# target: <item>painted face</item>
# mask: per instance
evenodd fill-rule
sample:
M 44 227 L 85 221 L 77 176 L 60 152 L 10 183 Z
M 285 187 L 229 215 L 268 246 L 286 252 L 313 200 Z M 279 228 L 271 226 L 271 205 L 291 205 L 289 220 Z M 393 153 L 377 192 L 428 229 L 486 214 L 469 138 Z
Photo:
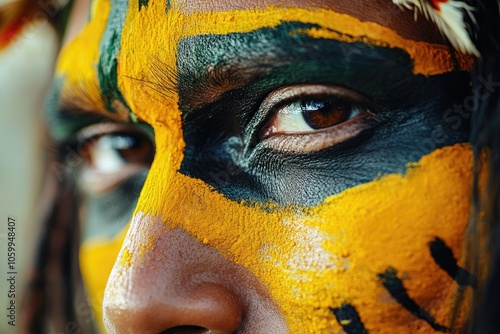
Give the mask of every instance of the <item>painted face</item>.
M 288 1 L 286 5 L 276 1 L 97 1 L 92 4 L 90 19 L 83 30 L 65 46 L 58 62 L 54 111 L 49 118 L 55 135 L 81 157 L 74 173 L 83 195 L 84 236 L 80 251 L 81 271 L 99 323 L 103 304 L 106 330 L 118 333 L 287 333 L 430 333 L 451 331 L 451 310 L 457 290 L 476 283 L 460 266 L 464 231 L 468 220 L 472 163 L 468 140 L 467 111 L 458 107 L 470 91 L 468 72 L 472 60 L 446 46 L 433 26 L 421 19 L 415 24 L 412 12 L 404 12 L 388 1 Z M 464 322 L 463 309 L 456 324 Z

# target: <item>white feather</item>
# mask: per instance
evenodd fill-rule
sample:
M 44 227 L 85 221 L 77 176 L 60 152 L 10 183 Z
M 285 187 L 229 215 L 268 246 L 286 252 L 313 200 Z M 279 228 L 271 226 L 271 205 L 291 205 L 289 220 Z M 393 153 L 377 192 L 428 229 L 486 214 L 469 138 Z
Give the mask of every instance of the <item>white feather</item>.
M 453 47 L 462 52 L 473 54 L 479 57 L 479 53 L 472 41 L 470 36 L 466 28 L 464 13 L 471 19 L 474 24 L 476 23 L 473 13 L 474 8 L 462 1 L 454 0 L 450 0 L 439 3 L 440 11 L 435 9 L 428 0 L 393 0 L 393 3 L 400 7 L 415 11 L 415 20 L 418 12 L 422 13 L 427 19 L 431 19 L 437 26 L 445 37 L 449 40 Z

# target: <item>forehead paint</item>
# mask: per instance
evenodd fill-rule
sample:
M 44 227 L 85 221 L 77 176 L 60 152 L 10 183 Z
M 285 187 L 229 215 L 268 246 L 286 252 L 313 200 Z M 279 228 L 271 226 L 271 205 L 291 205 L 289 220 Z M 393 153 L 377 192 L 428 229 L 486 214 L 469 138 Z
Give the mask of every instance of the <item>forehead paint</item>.
M 420 74 L 427 76 L 440 74 L 451 71 L 455 68 L 454 61 L 458 62 L 458 69 L 467 71 L 472 69 L 473 59 L 466 55 L 452 51 L 446 46 L 406 40 L 393 31 L 387 28 L 388 39 L 390 42 L 384 41 L 380 42 L 376 40 L 366 40 L 364 36 L 356 37 L 347 37 L 341 38 L 341 34 L 334 30 L 322 27 L 323 28 L 311 28 L 302 32 L 316 38 L 339 39 L 350 43 L 358 41 L 362 41 L 369 44 L 386 47 L 395 47 L 403 49 L 410 55 L 414 62 L 414 67 L 413 72 L 415 75 Z
M 99 62 L 100 45 L 99 43 L 104 32 L 110 11 L 110 1 L 99 1 L 95 3 L 95 12 L 92 19 L 79 35 L 68 44 L 59 55 L 56 71 L 56 77 L 63 77 L 63 85 L 61 88 L 61 100 L 66 100 L 75 104 L 75 108 L 83 111 L 107 113 L 107 110 L 103 102 L 100 89 L 100 84 L 96 67 Z
M 363 22 L 351 16 L 323 9 L 281 8 L 270 5 L 267 10 L 232 11 L 216 13 L 183 14 L 172 6 L 163 22 L 158 19 L 165 16 L 166 4 L 162 1 L 154 1 L 151 5 L 141 2 L 132 1 L 129 7 L 129 20 L 124 24 L 125 8 L 127 1 L 112 1 L 113 11 L 108 1 L 95 1 L 92 6 L 94 14 L 92 20 L 82 34 L 71 43 L 61 54 L 57 74 L 69 76 L 66 81 L 69 88 L 85 90 L 80 94 L 71 94 L 84 96 L 86 100 L 78 105 L 92 105 L 95 112 L 117 109 L 110 105 L 111 98 L 115 98 L 127 107 L 120 89 L 127 80 L 137 84 L 132 78 L 139 80 L 148 75 L 135 72 L 119 71 L 126 77 L 118 76 L 119 85 L 116 86 L 116 76 L 118 47 L 123 31 L 127 35 L 141 35 L 127 39 L 134 40 L 140 37 L 141 43 L 146 49 L 136 51 L 146 57 L 137 65 L 145 68 L 149 58 L 156 55 L 167 44 L 172 48 L 180 38 L 201 34 L 225 34 L 235 32 L 246 32 L 265 27 L 272 28 L 284 22 L 295 21 L 321 25 L 298 33 L 305 33 L 317 38 L 331 38 L 350 43 L 359 41 L 374 45 L 404 49 L 414 61 L 414 74 L 434 75 L 454 70 L 454 60 L 458 61 L 460 69 L 470 69 L 472 62 L 471 58 L 458 54 L 451 55 L 446 46 L 408 40 L 401 37 L 391 29 L 371 22 Z M 128 52 L 135 50 L 134 46 L 124 42 L 121 47 Z M 103 89 L 105 104 L 99 97 L 99 88 Z M 95 65 L 99 61 L 98 81 L 96 80 Z M 144 30 L 152 34 L 144 41 Z M 63 96 L 72 93 L 63 88 Z M 128 112 L 128 108 L 118 108 L 125 109 L 124 113 Z M 134 26 L 136 31 L 129 30 Z M 138 17 L 138 21 L 130 21 Z
M 101 41 L 100 50 L 100 56 L 98 68 L 98 74 L 101 92 L 103 93 L 103 99 L 105 103 L 106 109 L 112 112 L 120 112 L 127 113 L 128 109 L 125 101 L 118 87 L 117 78 L 117 58 L 120 47 L 122 32 L 129 0 L 113 0 L 111 3 L 111 8 L 106 28 Z

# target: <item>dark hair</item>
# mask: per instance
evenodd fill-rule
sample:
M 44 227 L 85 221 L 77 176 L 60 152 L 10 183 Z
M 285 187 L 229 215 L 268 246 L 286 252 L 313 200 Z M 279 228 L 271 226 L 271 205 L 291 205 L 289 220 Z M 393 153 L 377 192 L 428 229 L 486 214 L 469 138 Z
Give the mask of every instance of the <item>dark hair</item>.
M 95 333 L 91 310 L 88 304 L 80 272 L 78 254 L 80 239 L 79 208 L 79 197 L 72 181 L 68 180 L 60 181 L 54 171 L 49 169 L 42 194 L 45 201 L 49 200 L 50 204 L 45 210 L 45 218 L 41 221 L 43 234 L 41 235 L 35 259 L 34 266 L 29 278 L 29 284 L 22 304 L 21 333 L 48 333 L 50 329 L 64 330 L 65 333 Z
M 500 2 L 496 0 L 481 0 L 477 2 L 475 43 L 481 55 L 472 73 L 472 85 L 477 103 L 471 119 L 471 133 L 470 142 L 474 150 L 475 164 L 475 175 L 473 195 L 473 210 L 467 238 L 468 264 L 470 270 L 477 273 L 479 277 L 484 279 L 484 283 L 480 286 L 474 297 L 474 310 L 469 325 L 467 329 L 469 333 L 494 334 L 500 333 L 500 58 Z M 480 189 L 480 171 L 487 171 L 486 189 Z M 487 263 L 485 272 L 480 271 L 484 263 Z

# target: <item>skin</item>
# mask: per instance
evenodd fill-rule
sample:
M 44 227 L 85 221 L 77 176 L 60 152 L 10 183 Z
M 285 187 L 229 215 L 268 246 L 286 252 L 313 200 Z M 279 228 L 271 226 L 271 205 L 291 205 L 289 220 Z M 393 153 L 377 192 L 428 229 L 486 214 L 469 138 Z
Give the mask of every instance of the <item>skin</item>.
M 467 123 L 448 123 L 442 114 L 469 94 L 467 72 L 472 60 L 447 48 L 432 25 L 394 7 L 390 2 L 316 1 L 287 2 L 286 6 L 267 1 L 169 2 L 155 1 L 124 4 L 97 1 L 89 24 L 68 41 L 59 58 L 50 122 L 55 136 L 83 158 L 73 174 L 83 193 L 84 238 L 80 252 L 81 270 L 98 320 L 102 304 L 105 328 L 111 333 L 316 333 L 320 332 L 373 333 L 431 333 L 449 330 L 451 304 L 459 287 L 470 290 L 475 278 L 456 280 L 470 203 L 471 155 L 467 144 Z M 321 131 L 292 133 L 276 111 L 283 96 L 306 94 L 319 89 L 333 99 L 343 96 L 363 114 Z M 89 140 L 116 134 L 134 134 L 142 144 L 120 163 L 100 165 L 102 159 L 112 161 L 110 150 Z M 69 29 L 76 32 L 81 21 L 76 13 Z M 264 135 L 273 123 L 279 132 L 268 138 Z M 459 310 L 458 327 L 463 323 L 466 310 Z M 148 152 L 149 142 L 154 140 L 154 160 Z

